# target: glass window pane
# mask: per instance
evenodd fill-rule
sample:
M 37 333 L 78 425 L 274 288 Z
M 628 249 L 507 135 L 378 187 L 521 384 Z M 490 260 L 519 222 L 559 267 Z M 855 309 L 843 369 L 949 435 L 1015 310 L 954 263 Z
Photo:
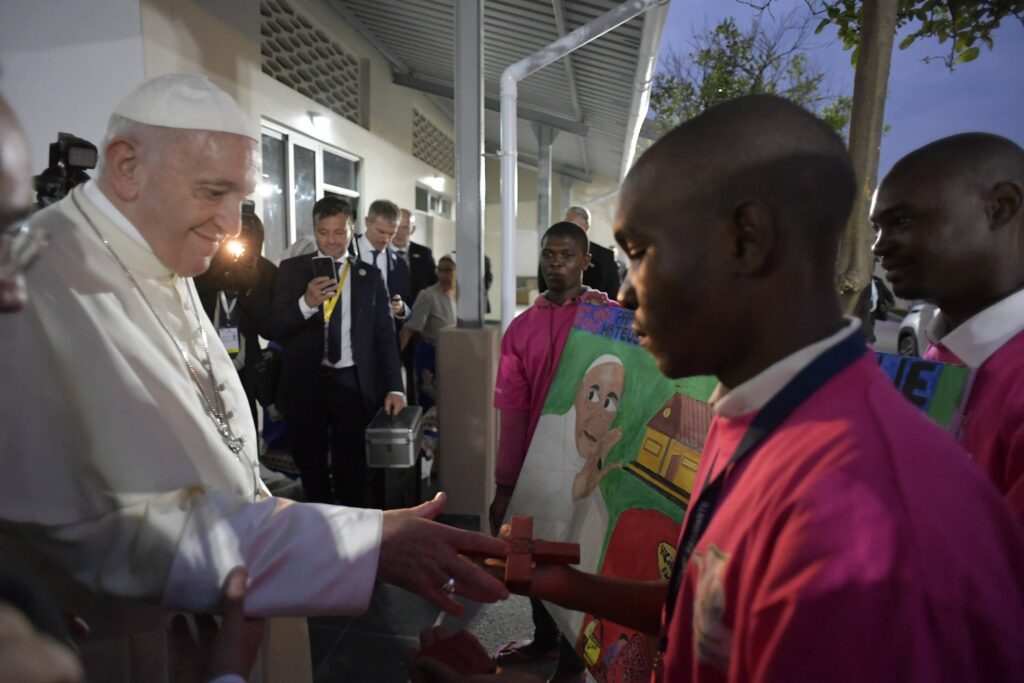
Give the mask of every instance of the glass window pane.
M 416 197 L 415 202 L 415 207 L 417 211 L 429 212 L 429 194 L 427 190 L 420 187 L 416 187 L 415 192 Z
M 287 245 L 288 233 L 287 198 L 284 191 L 286 184 L 286 177 L 285 141 L 266 135 L 262 135 L 262 161 L 263 169 L 261 183 L 259 190 L 263 200 L 262 220 L 265 228 L 264 252 L 267 258 L 276 262 Z
M 313 229 L 312 210 L 316 200 L 316 151 L 294 144 L 294 183 L 293 193 L 295 205 L 296 238 L 306 235 L 313 237 Z
M 357 162 L 324 150 L 323 154 L 324 172 L 324 183 L 352 190 L 357 192 Z

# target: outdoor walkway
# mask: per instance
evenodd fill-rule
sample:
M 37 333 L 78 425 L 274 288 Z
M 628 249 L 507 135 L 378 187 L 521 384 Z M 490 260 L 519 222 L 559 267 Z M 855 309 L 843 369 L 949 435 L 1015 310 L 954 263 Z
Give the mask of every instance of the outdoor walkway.
M 378 585 L 368 611 L 360 617 L 309 618 L 311 650 L 315 683 L 405 683 L 409 680 L 406 659 L 407 652 L 417 647 L 419 633 L 437 621 L 439 610 L 419 597 L 401 589 L 387 585 Z M 465 615 L 458 619 L 447 616 L 442 624 L 451 634 L 466 627 L 478 638 L 488 652 L 493 652 L 505 642 L 531 636 L 532 632 L 529 600 L 513 595 L 509 600 L 489 606 L 460 599 L 466 609 Z M 554 665 L 550 662 L 523 668 L 546 677 L 552 672 Z M 442 521 L 467 529 L 469 518 L 446 517 Z

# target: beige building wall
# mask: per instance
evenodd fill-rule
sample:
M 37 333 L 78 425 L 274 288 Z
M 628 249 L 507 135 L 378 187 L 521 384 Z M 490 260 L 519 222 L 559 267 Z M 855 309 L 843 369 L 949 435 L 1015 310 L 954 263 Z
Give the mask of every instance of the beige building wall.
M 387 198 L 410 210 L 414 209 L 416 183 L 428 185 L 438 176 L 444 177 L 445 193 L 454 199 L 454 179 L 412 156 L 412 125 L 414 108 L 447 134 L 452 136 L 452 124 L 424 94 L 390 83 L 390 68 L 381 54 L 322 3 L 288 0 L 293 9 L 304 14 L 352 56 L 369 61 L 369 130 L 335 113 L 261 72 L 258 0 L 233 0 L 229 2 L 200 2 L 196 0 L 142 0 L 141 7 L 146 77 L 175 72 L 204 72 L 234 96 L 253 117 L 268 120 L 361 158 L 362 207 L 377 198 Z M 446 251 L 454 240 L 454 221 L 434 217 L 432 246 Z M 325 114 L 331 124 L 325 130 L 314 128 L 309 117 L 310 110 Z
M 108 118 L 116 103 L 135 85 L 143 80 L 142 42 L 138 0 L 0 0 L 0 90 L 18 118 L 28 138 L 33 172 L 38 173 L 47 167 L 49 144 L 56 141 L 58 132 L 67 132 L 100 146 Z

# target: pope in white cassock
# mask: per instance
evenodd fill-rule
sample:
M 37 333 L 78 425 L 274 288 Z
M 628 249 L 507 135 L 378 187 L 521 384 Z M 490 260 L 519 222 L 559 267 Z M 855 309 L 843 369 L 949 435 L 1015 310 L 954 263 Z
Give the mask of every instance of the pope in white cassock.
M 0 376 L 4 377 L 0 429 L 0 551 L 29 565 L 64 607 L 84 618 L 93 630 L 82 655 L 91 680 L 164 681 L 175 672 L 177 656 L 166 629 L 174 612 L 216 612 L 222 584 L 232 567 L 245 566 L 251 576 L 245 605 L 252 616 L 288 616 L 355 613 L 366 608 L 376 579 L 418 592 L 445 610 L 458 611 L 441 588 L 453 576 L 458 594 L 488 602 L 508 595 L 502 585 L 456 552 L 469 549 L 502 556 L 506 542 L 430 522 L 443 506 L 443 496 L 414 509 L 388 512 L 296 503 L 270 497 L 258 476 L 256 433 L 236 371 L 197 299 L 191 277 L 204 271 L 223 239 L 240 232 L 240 201 L 253 191 L 258 171 L 259 129 L 228 95 L 202 76 L 169 75 L 150 80 L 128 95 L 110 117 L 97 177 L 30 220 L 49 234 L 51 243 L 27 277 L 31 297 L 23 313 L 0 317 Z M 290 668 L 286 680 L 301 680 L 307 665 Z

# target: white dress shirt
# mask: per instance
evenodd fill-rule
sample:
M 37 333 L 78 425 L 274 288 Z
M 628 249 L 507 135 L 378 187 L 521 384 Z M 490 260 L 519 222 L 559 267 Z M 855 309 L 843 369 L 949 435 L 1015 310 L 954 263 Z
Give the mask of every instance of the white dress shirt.
M 926 329 L 927 337 L 934 343 L 940 343 L 952 352 L 969 367 L 978 368 L 993 354 L 1007 342 L 1024 329 L 1024 288 L 1004 298 L 973 316 L 954 329 L 950 329 L 949 321 L 941 311 L 936 315 Z
M 325 320 L 324 329 L 324 356 L 322 360 L 322 365 L 336 368 L 342 368 L 354 366 L 355 362 L 353 357 L 351 337 L 351 271 L 342 285 L 341 294 L 337 303 L 334 313 L 342 315 L 341 324 L 341 357 L 337 363 L 331 363 L 328 359 L 328 351 L 327 338 L 329 322 Z M 304 294 L 299 296 L 298 305 L 303 315 L 307 320 L 322 307 L 309 307 L 306 302 Z M 348 258 L 348 256 L 336 261 L 336 272 L 340 275 Z M 327 256 L 318 250 L 316 256 Z
M 378 254 L 375 263 L 373 251 L 377 249 L 364 234 L 358 236 L 358 251 L 360 259 L 365 263 L 373 265 L 379 269 L 386 289 L 390 298 L 392 296 L 389 281 L 390 270 L 388 261 L 389 257 L 393 257 L 397 258 L 397 254 L 388 253 L 394 249 L 388 245 Z M 408 318 L 410 314 L 410 307 L 408 302 L 403 302 L 404 307 L 402 313 L 393 317 L 399 320 L 404 320 Z
M 800 372 L 820 355 L 854 333 L 859 333 L 861 322 L 858 318 L 846 317 L 846 325 L 831 336 L 809 345 L 776 362 L 753 377 L 731 390 L 721 383 L 717 386 L 709 400 L 715 414 L 731 419 L 760 410 Z

